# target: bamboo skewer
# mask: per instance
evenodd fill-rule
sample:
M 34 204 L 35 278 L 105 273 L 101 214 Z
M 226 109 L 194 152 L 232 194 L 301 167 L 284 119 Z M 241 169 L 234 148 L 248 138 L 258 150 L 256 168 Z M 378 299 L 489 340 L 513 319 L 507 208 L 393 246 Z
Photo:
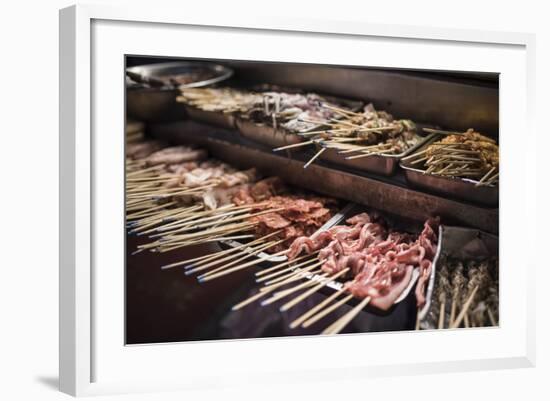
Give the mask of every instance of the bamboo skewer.
M 292 260 L 288 260 L 285 262 L 276 265 L 266 269 L 264 269 L 260 271 L 255 273 L 256 276 L 262 276 L 275 270 L 279 269 L 288 265 L 294 262 L 294 263 L 304 259 L 312 256 L 312 254 L 306 254 Z
M 256 265 L 262 261 L 254 260 L 253 261 L 237 266 L 233 267 L 229 269 L 225 269 L 216 273 L 205 274 L 199 278 L 199 282 L 204 282 L 212 280 L 243 269 L 247 268 L 251 266 Z M 270 246 L 265 248 L 266 249 L 277 244 L 277 242 Z M 277 255 L 277 253 L 273 255 Z
M 152 222 L 161 222 L 158 224 L 166 223 L 174 219 L 183 219 L 187 215 L 198 210 L 202 209 L 202 206 L 198 205 L 190 208 L 178 208 L 168 209 L 164 211 L 161 211 L 151 216 L 146 217 L 132 222 L 133 227 L 134 227 L 140 231 L 143 231 L 144 226 Z
M 463 135 L 466 133 L 462 132 L 458 132 L 448 131 L 436 129 L 427 128 L 423 128 L 424 131 L 431 133 L 435 133 L 445 135 Z
M 213 254 L 209 254 L 186 260 L 173 263 L 166 265 L 161 266 L 161 269 L 168 269 L 170 268 L 179 266 L 184 265 L 190 266 L 189 264 L 196 261 L 204 261 L 214 259 L 224 254 L 236 251 L 236 249 L 232 248 L 230 249 L 224 250 L 217 252 Z
M 323 106 L 334 111 L 338 112 L 342 114 L 354 116 L 364 117 L 364 114 L 355 112 L 353 111 L 344 109 L 326 104 L 323 104 Z
M 456 297 L 454 296 L 452 300 L 451 306 L 451 310 L 450 314 L 449 323 L 450 324 L 455 320 L 456 306 Z
M 191 221 L 189 225 L 178 228 L 173 231 L 170 231 L 170 235 L 193 230 L 211 227 L 221 224 L 217 221 L 212 221 L 202 224 L 196 224 L 196 221 Z M 278 208 L 276 209 L 270 209 L 255 213 L 248 213 L 228 218 L 222 221 L 225 223 L 234 222 L 237 221 L 246 220 L 250 218 L 266 214 L 274 213 L 285 209 L 283 208 Z M 213 219 L 219 216 L 212 216 Z M 166 235 L 164 234 L 158 234 L 161 235 Z
M 224 238 L 231 235 L 247 235 L 247 232 L 255 225 L 248 225 L 250 226 L 232 227 L 226 228 L 225 226 L 221 226 L 217 232 L 201 233 L 195 233 L 201 235 L 196 235 L 192 237 L 180 238 L 174 238 L 170 237 L 164 238 L 160 238 L 159 240 L 149 244 L 149 248 L 158 248 L 159 252 L 162 249 L 170 247 L 179 246 L 204 242 L 208 240 L 219 241 L 220 238 Z
M 213 209 L 191 214 L 189 217 L 182 219 L 180 215 L 178 220 L 165 225 L 159 228 L 159 231 L 165 231 L 187 225 L 199 223 L 205 221 L 209 221 L 223 217 L 236 214 L 248 212 L 254 208 L 263 206 L 264 204 L 260 203 L 248 205 L 236 206 L 232 204 L 226 205 Z
M 343 275 L 349 271 L 349 268 L 345 268 L 339 272 L 327 278 L 322 280 L 318 285 L 296 297 L 292 300 L 288 302 L 281 306 L 280 311 L 284 312 L 285 311 L 291 308 L 307 298 L 319 290 L 323 287 L 328 283 Z
M 364 308 L 371 301 L 371 297 L 366 297 L 357 305 L 351 310 L 331 325 L 326 328 L 321 334 L 337 334 L 345 328 Z
M 257 279 L 256 278 L 256 282 L 260 283 L 271 279 L 292 270 L 294 270 L 299 267 L 300 267 L 305 264 L 310 263 L 310 261 L 308 260 L 304 262 L 290 266 L 289 266 L 289 265 L 293 263 L 300 258 L 296 258 L 298 259 L 291 261 L 284 262 L 276 266 L 288 266 L 287 268 L 263 276 Z M 302 255 L 305 256 L 311 256 L 309 255 Z
M 273 288 L 279 287 L 281 285 L 287 284 L 302 279 L 305 275 L 309 274 L 313 275 L 321 271 L 320 269 L 316 270 L 315 264 L 310 266 L 303 267 L 298 269 L 290 275 L 281 280 L 277 280 L 275 283 L 267 284 L 259 290 L 263 292 L 265 291 L 269 291 Z
M 218 226 L 201 232 L 179 235 L 173 235 L 169 236 L 169 240 L 182 240 L 194 238 L 213 233 L 222 233 L 227 230 L 234 229 L 240 229 L 244 230 L 252 227 L 256 225 L 256 223 L 246 222 L 241 223 L 236 223 L 225 225 Z
M 231 224 L 226 226 L 222 226 L 196 233 L 176 236 L 171 236 L 166 238 L 162 238 L 151 243 L 141 245 L 137 245 L 139 249 L 146 249 L 155 248 L 161 246 L 168 247 L 180 243 L 184 243 L 191 240 L 196 240 L 202 238 L 214 237 L 216 235 L 222 235 L 234 232 L 245 231 L 255 226 L 253 223 L 241 223 L 239 224 Z
M 217 242 L 221 240 L 219 239 L 226 238 L 229 234 L 241 232 L 237 229 L 233 229 L 227 232 L 216 234 L 212 234 L 192 239 L 176 241 L 166 242 L 153 247 L 152 252 L 158 252 L 162 253 L 188 246 L 193 245 L 211 242 Z
M 147 227 L 139 226 L 139 230 L 135 230 L 141 235 L 149 234 L 161 231 L 160 229 L 166 227 L 170 227 L 174 224 L 176 225 L 182 221 L 187 221 L 193 218 L 193 211 L 185 210 L 178 213 L 174 213 L 166 214 L 161 218 L 159 224 L 150 225 Z M 200 206 L 194 211 L 202 209 L 202 206 Z M 147 230 L 143 230 L 143 228 L 148 228 Z M 189 218 L 185 216 L 190 215 Z
M 235 213 L 239 213 L 239 210 L 234 210 L 225 206 L 212 210 L 207 210 L 199 212 L 194 213 L 184 213 L 172 216 L 164 219 L 165 224 L 155 230 L 160 232 L 164 231 L 168 231 L 189 224 L 193 224 L 193 222 L 202 221 L 200 220 L 208 218 L 210 219 L 221 218 L 230 215 L 225 211 L 231 209 L 231 212 Z M 203 208 L 202 206 L 199 206 L 199 210 Z M 190 216 L 185 217 L 188 214 Z
M 405 157 L 401 158 L 402 161 L 407 161 L 415 158 L 424 154 L 429 150 L 427 149 L 420 151 Z
M 486 179 L 495 171 L 496 167 L 492 167 L 479 181 L 479 182 L 474 185 L 477 187 L 481 186 Z
M 350 294 L 337 302 L 333 304 L 307 320 L 302 324 L 302 327 L 306 328 L 310 326 L 339 307 L 354 297 Z
M 156 206 L 146 209 L 142 210 L 139 212 L 127 214 L 126 217 L 127 220 L 133 220 L 145 217 L 149 217 L 148 214 L 152 212 L 156 212 L 160 209 L 163 209 L 172 206 L 173 206 L 177 203 L 172 201 L 165 204 L 156 205 Z
M 440 306 L 439 315 L 438 325 L 438 329 L 440 329 L 444 328 L 445 315 L 445 311 L 446 299 L 445 294 L 443 294 L 443 301 Z
M 463 306 L 462 309 L 455 320 L 451 323 L 450 328 L 455 328 L 459 327 L 460 324 L 467 314 L 469 307 L 472 302 L 477 291 L 480 285 L 476 285 L 476 286 L 472 291 L 470 295 Z
M 259 291 L 259 292 L 250 297 L 235 305 L 232 308 L 233 311 L 240 309 L 245 306 L 259 299 L 264 296 L 265 296 L 269 294 L 268 290 L 263 292 Z
M 219 254 L 215 257 L 209 258 L 206 260 L 194 264 L 193 267 L 210 267 L 224 262 L 240 255 L 244 255 L 254 251 L 255 249 L 264 245 L 266 240 L 271 237 L 280 233 L 282 231 L 280 230 L 254 240 L 246 244 L 242 244 L 235 247 L 222 252 L 230 253 L 237 252 L 237 255 L 232 256 L 220 259 L 217 258 L 222 255 Z M 215 258 L 214 262 L 209 261 Z M 189 265 L 189 270 L 191 267 Z M 208 263 L 205 265 L 204 263 Z
M 261 243 L 250 248 L 251 250 L 248 252 L 243 252 L 227 257 L 222 260 L 215 260 L 205 265 L 203 265 L 187 270 L 185 274 L 188 275 L 213 267 L 228 260 L 234 259 L 235 257 L 239 258 L 231 262 L 222 266 L 216 268 L 197 277 L 200 282 L 204 278 L 222 271 L 224 271 L 232 266 L 245 260 L 255 256 L 261 252 L 281 242 L 281 241 L 272 241 L 265 243 Z M 259 263 L 259 261 L 255 260 L 253 262 Z
M 349 129 L 347 128 L 342 128 L 340 129 L 327 129 L 323 130 L 311 131 L 301 132 L 297 134 L 301 136 L 317 135 L 327 133 L 336 133 L 340 132 L 349 131 Z
M 365 152 L 361 154 L 352 156 L 349 156 L 344 159 L 349 160 L 350 160 L 367 157 L 379 155 L 382 155 L 390 153 L 394 153 L 394 151 L 392 150 L 383 150 L 379 152 Z
M 254 256 L 253 252 L 257 249 L 262 247 L 264 244 L 262 241 L 259 245 L 254 246 L 249 244 L 247 247 L 239 252 L 235 248 L 231 249 L 231 254 L 220 259 L 217 258 L 223 255 L 218 255 L 218 257 L 206 259 L 201 262 L 194 265 L 190 265 L 184 270 L 186 270 L 185 274 L 188 275 L 193 274 L 197 272 L 202 271 L 220 264 L 231 260 L 240 257 L 241 259 L 236 260 L 235 263 L 236 263 L 249 257 Z
M 323 147 L 303 166 L 304 170 L 306 168 L 318 158 L 318 157 L 327 149 Z
M 300 142 L 300 143 L 288 145 L 280 147 L 273 149 L 274 152 L 277 152 L 283 150 L 299 147 L 307 145 L 313 144 L 316 142 L 313 140 L 309 140 L 311 141 Z
M 281 283 L 273 285 L 268 288 L 263 288 L 255 294 L 232 307 L 232 310 L 237 310 L 255 301 L 256 300 L 269 294 L 277 288 L 287 284 L 286 282 L 281 282 Z M 312 261 L 307 261 L 310 262 Z
M 308 280 L 289 289 L 284 290 L 276 293 L 269 299 L 265 300 L 260 304 L 263 306 L 268 305 L 277 301 L 301 289 L 309 287 L 315 285 L 316 281 L 312 280 Z M 323 273 L 318 277 L 322 278 L 326 277 L 327 273 Z
M 342 288 L 334 293 L 323 301 L 318 304 L 296 319 L 288 326 L 292 329 L 298 327 L 299 325 L 331 302 L 346 290 Z
M 134 226 L 138 226 L 147 222 L 159 219 L 159 217 L 165 215 L 169 213 L 175 213 L 171 211 L 178 209 L 169 207 L 177 205 L 175 202 L 170 202 L 166 204 L 160 204 L 154 203 L 145 209 L 142 209 L 133 213 L 128 213 L 126 217 L 128 223 Z
M 282 276 L 269 280 L 264 283 L 264 285 L 269 286 L 276 283 L 285 281 L 289 279 L 290 279 L 301 271 L 309 271 L 313 269 L 308 267 L 309 270 L 302 269 L 302 270 L 295 271 L 291 271 L 291 272 Z

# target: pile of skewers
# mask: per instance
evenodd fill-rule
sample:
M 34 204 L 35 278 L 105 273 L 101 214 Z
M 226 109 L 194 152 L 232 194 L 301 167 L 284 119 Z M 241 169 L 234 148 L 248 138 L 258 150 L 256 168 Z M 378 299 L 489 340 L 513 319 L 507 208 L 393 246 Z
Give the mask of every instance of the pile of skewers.
M 126 205 L 128 227 L 131 233 L 142 235 L 157 235 L 162 231 L 180 234 L 171 241 L 156 241 L 155 246 L 148 244 L 140 246 L 140 250 L 155 248 L 155 251 L 166 251 L 204 241 L 213 241 L 221 237 L 229 237 L 235 239 L 235 235 L 247 225 L 237 221 L 237 216 L 247 216 L 254 205 L 239 206 L 228 203 L 232 193 L 239 190 L 242 186 L 259 179 L 255 169 L 240 171 L 222 162 L 209 158 L 205 150 L 182 146 L 171 147 L 166 144 L 153 140 L 127 144 Z M 192 235 L 185 235 L 189 228 L 193 230 Z
M 319 122 L 327 122 L 336 117 L 336 113 L 324 105 L 335 107 L 337 106 L 326 99 L 316 94 L 291 94 L 283 92 L 278 92 L 270 91 L 262 93 L 262 103 L 256 105 L 246 113 L 241 115 L 241 118 L 248 119 L 257 123 L 269 125 L 275 129 L 281 126 L 287 133 L 297 133 L 309 130 L 319 125 Z M 316 120 L 314 123 L 308 120 Z
M 462 133 L 426 129 L 426 131 L 446 135 L 444 138 L 431 144 L 425 149 L 404 158 L 411 166 L 417 166 L 424 169 L 425 173 L 445 177 L 451 177 L 464 178 L 477 181 L 476 186 L 491 186 L 498 183 L 499 169 L 499 148 L 496 141 L 470 129 Z
M 192 245 L 209 242 L 229 240 L 253 240 L 256 247 L 250 251 L 282 253 L 295 238 L 302 235 L 310 235 L 330 219 L 338 207 L 338 202 L 333 199 L 293 192 L 277 177 L 261 178 L 255 169 L 239 171 L 229 165 L 208 157 L 206 150 L 182 146 L 171 147 L 157 141 L 139 141 L 127 145 L 127 172 L 126 185 L 127 197 L 126 208 L 129 233 L 149 236 L 151 242 L 139 245 L 137 251 L 166 252 Z M 251 249 L 243 249 L 241 258 Z
M 284 254 L 289 244 L 300 235 L 308 235 L 314 232 L 326 222 L 334 213 L 337 204 L 333 199 L 315 197 L 304 195 L 276 195 L 276 188 L 281 188 L 281 181 L 273 177 L 258 182 L 247 188 L 241 188 L 232 199 L 232 212 L 226 212 L 203 219 L 175 224 L 171 223 L 158 225 L 152 237 L 158 239 L 151 243 L 142 245 L 141 248 L 162 252 L 178 248 L 186 245 L 180 244 L 182 237 L 186 239 L 198 237 L 201 243 L 205 234 L 209 235 L 208 241 L 222 241 L 233 239 L 252 240 L 246 247 L 242 247 L 229 258 L 213 260 L 206 267 L 202 263 L 190 265 L 185 261 L 174 264 L 167 267 L 186 265 L 187 274 L 208 270 L 199 276 L 199 281 L 216 278 L 258 263 L 256 256 L 262 252 L 275 256 Z M 237 266 L 229 271 L 227 262 L 231 260 L 231 266 L 252 257 L 246 266 Z M 228 227 L 236 236 L 232 238 L 225 237 Z
M 243 119 L 252 121 L 260 125 L 269 125 L 276 129 L 280 127 L 289 133 L 296 133 L 309 130 L 322 123 L 330 121 L 338 116 L 335 111 L 325 106 L 336 107 L 336 105 L 316 94 L 294 94 L 276 91 L 267 91 L 259 92 L 227 88 L 201 88 L 189 89 L 181 88 L 181 95 L 177 97 L 176 101 L 207 111 L 219 112 L 227 114 L 233 114 Z M 307 120 L 318 120 L 313 123 Z
M 180 89 L 181 93 L 176 99 L 177 101 L 197 108 L 204 111 L 220 112 L 225 114 L 238 113 L 246 113 L 252 109 L 258 104 L 262 104 L 263 98 L 261 93 L 246 91 L 226 87 L 222 88 L 190 88 Z
M 417 278 L 415 291 L 418 307 L 425 303 L 426 284 L 431 273 L 433 259 L 437 249 L 437 240 L 438 220 L 430 220 L 425 223 L 422 232 L 417 235 L 395 231 L 387 228 L 385 223 L 379 216 L 362 213 L 347 220 L 345 225 L 337 225 L 308 237 L 297 238 L 292 244 L 286 254 L 288 261 L 256 273 L 257 281 L 265 285 L 256 294 L 234 306 L 234 310 L 240 309 L 253 302 L 263 298 L 262 306 L 286 299 L 280 310 L 285 311 L 292 308 L 326 286 L 330 282 L 338 279 L 346 281 L 340 289 L 291 323 L 290 328 L 302 327 L 307 328 L 355 297 L 361 300 L 355 307 L 324 330 L 322 334 L 335 334 L 341 331 L 369 304 L 381 310 L 388 310 L 395 303 L 400 300 Z M 295 282 L 299 284 L 288 287 Z
M 328 149 L 337 149 L 348 160 L 373 156 L 385 156 L 401 154 L 419 143 L 422 137 L 417 134 L 415 124 L 411 120 L 399 119 L 394 119 L 392 115 L 384 111 L 377 111 L 372 104 L 367 105 L 362 112 L 355 112 L 336 107 L 325 103 L 324 108 L 334 112 L 338 118 L 331 118 L 327 121 L 314 121 L 308 118 L 303 121 L 329 127 L 325 129 L 300 133 L 300 135 L 312 139 L 296 144 L 289 145 L 273 149 L 277 151 L 309 145 L 318 145 L 322 147 L 306 165 L 307 166 Z
M 431 306 L 424 320 L 420 324 L 421 329 L 498 326 L 499 316 L 498 273 L 498 261 L 493 259 L 487 259 L 480 261 L 464 261 L 456 259 L 446 258 L 438 263 L 438 272 L 435 283 Z

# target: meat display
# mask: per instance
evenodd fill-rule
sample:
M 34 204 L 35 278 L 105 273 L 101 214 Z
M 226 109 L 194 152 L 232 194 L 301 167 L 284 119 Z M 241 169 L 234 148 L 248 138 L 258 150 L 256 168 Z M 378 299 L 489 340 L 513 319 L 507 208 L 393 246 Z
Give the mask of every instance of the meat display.
M 176 249 L 189 243 L 181 238 L 193 238 L 193 243 L 223 238 L 228 234 L 261 238 L 268 236 L 276 243 L 266 252 L 275 253 L 286 250 L 296 237 L 312 234 L 333 216 L 338 204 L 337 200 L 293 192 L 279 177 L 270 177 L 263 179 L 257 169 L 239 170 L 230 165 L 211 158 L 205 160 L 206 150 L 182 146 L 162 148 L 140 159 L 133 159 L 133 171 L 127 180 L 129 210 L 153 210 L 158 214 L 163 203 L 167 205 L 164 217 L 154 224 L 150 221 L 150 214 L 136 213 L 140 218 L 132 223 L 132 231 L 157 234 L 163 233 L 160 239 L 152 242 L 150 249 Z M 183 223 L 177 225 L 176 217 L 190 208 L 196 211 L 198 217 L 186 216 Z M 220 215 L 220 222 L 216 224 L 214 217 Z M 201 227 L 204 234 L 201 238 Z M 144 248 L 150 248 L 148 243 Z
M 436 175 L 446 177 L 454 177 L 465 178 L 478 181 L 477 185 L 492 185 L 498 183 L 499 169 L 499 147 L 494 140 L 479 133 L 470 128 L 465 133 L 455 133 L 447 132 L 445 137 L 433 143 L 425 149 L 403 159 L 410 160 L 410 165 L 417 165 L 425 170 L 426 174 Z M 437 133 L 446 131 L 432 130 Z
M 286 249 L 298 237 L 311 235 L 330 219 L 335 210 L 337 203 L 334 199 L 315 197 L 304 195 L 275 195 L 282 192 L 275 189 L 283 186 L 279 179 L 272 180 L 268 185 L 263 185 L 262 181 L 250 188 L 243 189 L 234 197 L 234 203 L 239 204 L 262 202 L 262 207 L 253 207 L 253 212 L 272 209 L 277 211 L 252 217 L 248 220 L 255 224 L 253 229 L 255 237 L 259 238 L 272 233 L 279 232 L 273 238 L 285 240 L 273 248 L 269 252 L 278 252 Z M 258 190 L 262 185 L 265 190 Z M 272 186 L 274 181 L 277 186 Z
M 337 114 L 327 106 L 335 107 L 336 105 L 330 102 L 326 99 L 316 94 L 311 93 L 305 94 L 293 94 L 282 92 L 267 91 L 262 93 L 262 102 L 256 105 L 251 109 L 240 116 L 255 122 L 269 125 L 274 128 L 281 127 L 287 131 L 293 133 L 306 131 L 337 117 Z
M 426 317 L 420 324 L 421 328 L 472 327 L 497 326 L 499 321 L 499 299 L 498 294 L 499 290 L 498 259 L 486 259 L 477 261 L 471 260 L 463 260 L 445 257 L 438 264 L 438 273 L 436 277 L 432 303 Z
M 320 136 L 327 147 L 339 149 L 345 154 L 358 153 L 348 159 L 373 155 L 384 155 L 401 154 L 418 143 L 423 138 L 417 134 L 415 122 L 405 119 L 396 119 L 390 114 L 384 111 L 377 111 L 372 104 L 368 104 L 361 112 L 353 112 L 332 107 L 328 105 L 324 106 L 333 111 L 342 118 L 328 123 L 330 128 L 320 131 Z
M 197 88 L 193 89 L 182 89 L 182 93 L 176 100 L 205 111 L 219 112 L 227 114 L 233 113 L 241 118 L 260 124 L 267 124 L 274 128 L 281 127 L 290 133 L 302 132 L 324 123 L 338 116 L 336 112 L 330 108 L 338 106 L 319 95 L 311 93 L 306 94 L 290 93 L 279 91 L 250 91 L 242 89 L 226 88 L 210 88 L 202 89 Z
M 177 101 L 207 111 L 219 112 L 227 114 L 232 113 L 245 113 L 254 108 L 256 104 L 260 104 L 263 98 L 260 93 L 246 91 L 225 87 L 227 88 L 190 88 L 181 90 L 181 95 L 176 98 Z
M 347 225 L 338 225 L 309 237 L 300 237 L 291 244 L 287 257 L 292 260 L 302 253 L 310 254 L 318 251 L 318 259 L 323 262 L 321 269 L 330 275 L 349 268 L 348 281 L 345 286 L 346 290 L 358 298 L 370 297 L 372 305 L 384 310 L 390 307 L 407 286 L 410 281 L 413 269 L 420 270 L 416 290 L 417 303 L 420 308 L 425 302 L 425 284 L 431 273 L 432 262 L 437 248 L 437 231 L 439 223 L 437 219 L 427 220 L 422 231 L 418 236 L 407 233 L 389 230 L 386 223 L 376 214 L 361 213 L 347 220 Z
M 297 66 L 233 60 L 231 80 L 218 80 L 219 73 L 205 70 L 141 77 L 130 71 L 127 77 L 128 89 L 126 117 L 125 156 L 126 304 L 139 336 L 145 320 L 156 330 L 159 321 L 174 322 L 180 316 L 186 327 L 165 327 L 169 341 L 181 335 L 194 339 L 246 338 L 262 336 L 326 334 L 445 328 L 487 327 L 499 325 L 498 207 L 499 203 L 499 141 L 470 128 L 462 133 L 425 127 L 477 127 L 488 135 L 498 132 L 498 81 L 485 73 L 468 78 L 468 73 L 398 71 L 357 67 Z M 163 94 L 163 101 L 151 97 L 145 102 L 138 91 Z M 224 328 L 234 323 L 242 337 L 228 335 Z M 428 103 L 438 98 L 446 100 L 437 106 Z M 367 80 L 383 78 L 382 85 Z M 172 275 L 158 272 L 174 268 Z M 286 87 L 301 82 L 303 87 Z

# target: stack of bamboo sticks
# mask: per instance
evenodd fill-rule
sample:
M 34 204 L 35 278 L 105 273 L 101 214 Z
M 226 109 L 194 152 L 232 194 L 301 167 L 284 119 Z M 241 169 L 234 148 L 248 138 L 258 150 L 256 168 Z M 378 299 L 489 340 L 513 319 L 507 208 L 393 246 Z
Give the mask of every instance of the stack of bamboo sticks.
M 337 114 L 338 118 L 332 118 L 327 121 L 321 121 L 303 120 L 307 122 L 328 128 L 298 134 L 305 138 L 313 138 L 299 143 L 277 148 L 273 151 L 278 151 L 313 145 L 321 147 L 313 157 L 308 161 L 304 167 L 308 166 L 324 152 L 328 149 L 336 149 L 348 160 L 373 156 L 383 156 L 399 154 L 416 145 L 422 138 L 416 134 L 416 126 L 411 120 L 394 120 L 388 113 L 375 111 L 372 105 L 368 105 L 364 112 L 360 113 L 328 105 L 323 106 Z
M 476 186 L 490 186 L 498 183 L 499 171 L 499 149 L 494 140 L 481 135 L 471 129 L 462 133 L 448 131 L 425 129 L 429 132 L 446 135 L 445 137 L 422 150 L 402 159 L 412 166 L 418 166 L 425 169 L 425 173 L 445 177 L 456 177 L 477 180 Z

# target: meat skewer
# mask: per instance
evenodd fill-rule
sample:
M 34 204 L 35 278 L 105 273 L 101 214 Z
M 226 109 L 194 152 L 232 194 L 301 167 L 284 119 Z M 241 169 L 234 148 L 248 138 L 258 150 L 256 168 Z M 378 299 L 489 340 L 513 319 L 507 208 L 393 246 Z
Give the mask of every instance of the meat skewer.
M 307 291 L 290 301 L 281 306 L 280 310 L 285 311 L 291 308 L 308 297 L 312 295 L 323 287 L 329 282 L 335 280 L 349 271 L 349 268 L 346 268 L 322 280 L 318 285 Z
M 436 226 L 436 222 L 426 223 L 423 231 L 415 242 L 411 242 L 410 236 L 395 232 L 387 233 L 380 224 L 372 221 L 370 216 L 363 214 L 348 220 L 349 226 L 336 226 L 326 232 L 310 238 L 301 238 L 295 241 L 289 251 L 289 259 L 302 252 L 323 248 L 319 254 L 319 258 L 326 258 L 327 262 L 323 266 L 323 270 L 333 273 L 337 272 L 346 266 L 351 267 L 354 274 L 354 279 L 346 284 L 344 290 L 364 299 L 370 297 L 369 302 L 378 301 L 376 306 L 387 309 L 405 288 L 410 280 L 413 266 L 405 266 L 399 267 L 399 263 L 407 262 L 419 265 L 421 270 L 429 272 L 430 259 L 423 259 L 426 254 L 428 258 L 432 258 L 435 254 L 434 242 L 438 241 L 431 225 Z M 391 284 L 392 271 L 397 280 L 393 286 L 393 291 L 389 291 L 389 287 L 383 287 Z M 328 331 L 332 333 L 334 329 L 341 330 L 344 326 L 334 324 Z M 384 283 L 381 287 L 370 287 L 370 281 Z M 390 252 L 389 261 L 381 260 L 380 256 Z M 347 317 L 339 322 L 349 322 L 348 318 L 356 315 L 351 314 Z M 396 248 L 401 240 L 405 240 L 402 246 Z M 334 251 L 335 247 L 339 249 L 338 257 Z M 379 260 L 373 259 L 376 254 Z M 418 288 L 422 288 L 422 282 Z M 418 299 L 421 303 L 425 301 Z M 329 311 L 334 310 L 329 307 Z
M 424 328 L 440 328 L 437 317 L 441 298 L 451 299 L 450 315 L 448 326 L 452 328 L 461 327 L 481 327 L 489 325 L 495 326 L 499 323 L 495 316 L 498 309 L 498 290 L 496 261 L 490 260 L 467 261 L 441 256 L 438 262 L 439 266 L 438 278 L 435 283 L 434 294 L 434 301 L 428 312 L 426 320 L 421 323 Z
M 471 128 L 463 133 L 458 133 L 436 130 L 425 129 L 425 131 L 446 134 L 444 138 L 431 144 L 425 149 L 403 158 L 404 161 L 411 160 L 413 165 L 419 164 L 425 169 L 425 173 L 447 177 L 456 177 L 477 180 L 476 186 L 494 185 L 497 181 L 499 165 L 499 147 L 494 140 L 478 133 Z
M 289 281 L 288 280 L 275 284 L 268 287 L 264 287 L 260 289 L 257 293 L 243 301 L 233 306 L 232 310 L 237 310 L 269 294 L 273 291 L 289 283 Z M 308 273 L 300 269 L 296 269 L 299 270 L 297 274 L 294 279 L 296 280 Z M 316 260 L 313 258 L 311 258 L 305 262 L 299 265 L 306 265 L 312 262 L 316 263 Z M 291 261 L 287 263 L 292 263 Z M 298 267 L 298 265 L 295 266 Z
M 364 309 L 371 300 L 371 296 L 365 298 L 349 312 L 343 316 L 331 325 L 326 328 L 321 334 L 336 334 L 340 332 L 346 325 Z
M 225 263 L 221 266 L 215 267 L 214 269 L 206 272 L 196 278 L 200 281 L 205 277 L 227 269 L 232 266 L 236 265 L 238 263 L 255 256 L 261 252 L 272 247 L 280 242 L 277 241 L 270 241 L 268 242 L 262 242 L 249 247 L 246 252 L 239 253 L 236 255 L 238 258 L 229 263 Z M 214 261 L 214 262 L 187 270 L 185 274 L 188 275 L 216 266 L 220 264 L 218 261 Z M 230 260 L 234 258 L 234 255 L 224 261 Z

